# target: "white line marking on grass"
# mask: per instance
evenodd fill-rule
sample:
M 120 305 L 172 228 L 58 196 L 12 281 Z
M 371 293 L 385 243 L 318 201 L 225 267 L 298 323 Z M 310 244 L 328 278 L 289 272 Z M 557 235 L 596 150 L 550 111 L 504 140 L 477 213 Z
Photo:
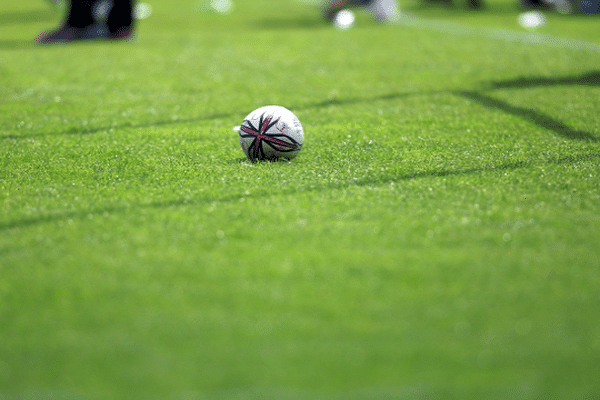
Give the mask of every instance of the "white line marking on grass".
M 410 27 L 464 36 L 479 37 L 503 41 L 545 46 L 564 49 L 583 50 L 598 53 L 600 53 L 600 45 L 593 43 L 575 39 L 571 39 L 536 33 L 521 32 L 505 29 L 478 27 L 461 24 L 447 21 L 424 19 L 411 14 L 402 12 L 399 20 L 394 23 Z M 296 2 L 308 5 L 317 6 L 321 6 L 323 0 L 295 0 Z
M 397 23 L 406 26 L 457 35 L 488 38 L 503 41 L 539 45 L 564 49 L 569 49 L 582 50 L 600 53 L 600 45 L 593 43 L 580 40 L 559 37 L 535 33 L 527 33 L 514 31 L 506 29 L 486 28 L 470 26 L 452 22 L 437 20 L 431 20 L 420 18 L 411 14 L 403 13 L 400 19 Z

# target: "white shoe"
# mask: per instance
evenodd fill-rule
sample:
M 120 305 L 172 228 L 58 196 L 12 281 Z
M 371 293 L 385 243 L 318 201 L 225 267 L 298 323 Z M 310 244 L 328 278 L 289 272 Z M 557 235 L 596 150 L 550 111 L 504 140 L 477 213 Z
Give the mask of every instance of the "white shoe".
M 374 18 L 382 22 L 394 22 L 399 20 L 400 16 L 400 11 L 396 0 L 374 0 L 368 5 Z

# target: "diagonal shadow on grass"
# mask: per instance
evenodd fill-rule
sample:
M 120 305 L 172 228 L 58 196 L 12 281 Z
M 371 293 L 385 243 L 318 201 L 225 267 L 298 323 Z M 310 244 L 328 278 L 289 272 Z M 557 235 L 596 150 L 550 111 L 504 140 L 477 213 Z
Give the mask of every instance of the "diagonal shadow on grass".
M 375 102 L 380 101 L 395 100 L 414 96 L 447 93 L 451 93 L 443 90 L 432 90 L 430 91 L 397 92 L 368 97 L 360 97 L 342 98 L 344 99 L 337 98 L 329 99 L 313 103 L 297 106 L 299 107 L 291 107 L 292 110 L 301 110 L 326 107 L 329 106 L 339 106 Z
M 19 135 L 8 134 L 0 136 L 0 140 L 15 140 L 54 135 L 87 135 L 111 130 L 133 128 L 131 129 L 146 128 L 193 123 L 212 120 L 233 118 L 242 119 L 250 110 L 246 110 L 242 113 L 236 112 L 215 114 L 190 118 L 172 119 L 163 120 L 137 124 L 126 122 L 121 124 L 82 129 L 80 128 L 72 128 L 59 132 L 51 132 L 47 133 L 43 132 Z M 293 111 L 307 110 L 331 106 L 340 106 L 398 99 L 412 96 L 444 93 L 444 91 L 419 91 L 415 92 L 390 93 L 371 97 L 358 97 L 342 99 L 330 99 L 312 103 L 286 106 Z M 243 122 L 240 120 L 236 120 L 233 124 Z
M 184 124 L 232 117 L 236 114 L 229 114 L 223 113 L 191 118 L 171 119 L 140 124 L 131 123 L 127 122 L 119 125 L 111 125 L 92 128 L 88 128 L 84 130 L 80 128 L 72 128 L 59 132 L 24 134 L 26 135 L 6 135 L 0 136 L 0 140 L 12 140 L 27 139 L 37 137 L 42 137 L 52 135 L 88 135 L 118 129 L 132 129 L 147 128 L 171 125 Z
M 293 105 L 287 107 L 293 111 L 307 110 L 331 106 L 340 106 L 401 99 L 413 96 L 449 93 L 461 96 L 490 108 L 496 109 L 530 120 L 539 126 L 552 131 L 564 137 L 575 140 L 584 140 L 599 141 L 599 139 L 588 132 L 572 129 L 563 123 L 533 109 L 517 107 L 493 98 L 475 91 L 456 91 L 434 90 L 431 91 L 397 92 L 368 97 L 359 97 L 339 99 L 328 99 L 312 103 Z M 6 135 L 0 136 L 0 140 L 15 140 L 52 135 L 82 135 L 93 134 L 110 130 L 131 128 L 135 129 L 192 123 L 211 120 L 230 118 L 243 118 L 239 112 L 231 112 L 173 120 L 171 119 L 138 124 L 128 122 L 118 125 L 102 126 L 83 130 L 79 128 L 71 128 L 61 132 L 37 133 L 18 135 Z M 600 72 L 592 72 L 576 77 L 566 77 L 553 79 L 547 78 L 525 78 L 509 81 L 491 83 L 493 88 L 498 88 L 555 85 L 577 85 L 600 86 Z
M 574 129 L 566 125 L 560 121 L 537 111 L 529 108 L 515 106 L 489 96 L 473 91 L 458 91 L 454 93 L 481 105 L 491 109 L 496 109 L 529 121 L 541 127 L 567 139 L 575 140 L 599 142 L 600 139 L 588 132 Z
M 558 165 L 569 164 L 599 158 L 600 154 L 575 154 L 565 157 L 547 159 L 541 162 L 533 162 L 526 160 L 520 160 L 496 164 L 488 164 L 476 167 L 456 170 L 433 170 L 418 172 L 407 172 L 403 174 L 394 176 L 386 174 L 373 177 L 366 177 L 360 180 L 332 183 L 328 182 L 304 187 L 276 192 L 267 189 L 253 194 L 251 198 L 261 198 L 276 195 L 291 195 L 299 193 L 305 193 L 356 187 L 380 186 L 394 182 L 407 181 L 428 178 L 457 176 L 483 173 L 481 172 L 516 170 L 536 165 L 540 163 Z M 205 197 L 193 199 L 176 199 L 143 204 L 136 204 L 134 208 L 130 205 L 118 205 L 90 210 L 62 212 L 17 220 L 12 221 L 0 222 L 0 231 L 33 226 L 44 223 L 70 219 L 84 219 L 90 215 L 101 215 L 105 213 L 121 213 L 133 208 L 137 209 L 144 208 L 156 209 L 192 205 L 210 204 L 214 202 L 237 202 L 245 195 L 241 193 L 234 193 L 223 196 L 217 197 Z
M 540 77 L 534 78 L 528 77 L 524 77 L 512 80 L 500 81 L 495 81 L 491 83 L 492 88 L 496 89 L 507 88 L 522 88 L 548 86 L 572 85 L 585 86 L 600 86 L 600 71 L 593 71 L 581 75 L 575 76 L 551 77 Z

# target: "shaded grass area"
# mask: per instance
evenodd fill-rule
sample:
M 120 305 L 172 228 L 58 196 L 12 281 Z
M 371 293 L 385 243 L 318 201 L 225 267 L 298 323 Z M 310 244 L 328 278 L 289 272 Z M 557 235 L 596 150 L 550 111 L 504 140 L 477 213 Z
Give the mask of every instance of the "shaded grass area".
M 37 48 L 28 40 L 52 22 L 36 2 L 0 9 L 0 30 L 9 36 L 0 48 L 0 353 L 0 398 L 312 399 L 415 398 L 591 398 L 600 390 L 595 378 L 600 372 L 599 283 L 600 235 L 598 54 L 586 48 L 561 48 L 403 26 L 380 26 L 359 12 L 355 29 L 341 33 L 320 22 L 318 10 L 298 2 L 238 1 L 232 15 L 199 14 L 187 1 L 155 1 L 153 18 L 140 23 L 136 44 L 97 43 Z M 305 148 L 293 162 L 251 163 L 244 159 L 233 127 L 253 109 L 266 104 L 282 104 L 297 113 L 306 131 Z M 490 11 L 465 17 L 466 26 L 505 28 L 516 14 L 506 2 L 506 20 Z M 418 10 L 452 20 L 462 10 Z M 584 23 L 591 33 L 595 21 L 561 16 L 568 26 Z

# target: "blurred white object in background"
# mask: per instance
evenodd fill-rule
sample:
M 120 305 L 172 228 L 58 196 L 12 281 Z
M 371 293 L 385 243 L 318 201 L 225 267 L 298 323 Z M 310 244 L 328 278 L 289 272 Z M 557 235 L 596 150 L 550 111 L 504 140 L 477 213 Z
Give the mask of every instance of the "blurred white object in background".
M 355 20 L 355 16 L 353 12 L 349 10 L 341 10 L 335 15 L 334 20 L 334 26 L 339 29 L 343 30 L 351 28 L 353 25 Z
M 519 14 L 518 19 L 519 25 L 526 29 L 530 30 L 534 30 L 539 27 L 544 25 L 546 21 L 546 17 L 542 12 L 538 11 L 530 11 Z

